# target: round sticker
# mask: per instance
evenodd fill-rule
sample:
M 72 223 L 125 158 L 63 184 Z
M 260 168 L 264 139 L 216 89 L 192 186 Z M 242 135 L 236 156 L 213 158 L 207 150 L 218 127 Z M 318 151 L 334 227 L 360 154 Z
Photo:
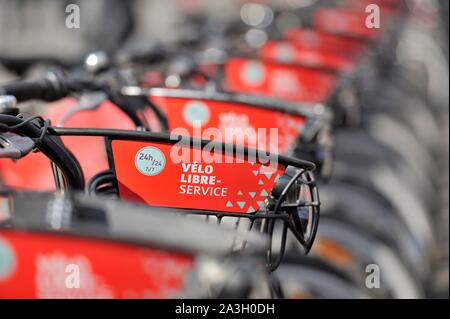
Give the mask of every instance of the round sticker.
M 10 246 L 6 241 L 0 238 L 0 281 L 4 280 L 13 272 L 15 264 L 15 257 L 11 247 Z
M 293 50 L 293 49 L 291 45 L 287 44 L 283 43 L 285 44 L 281 44 L 277 45 L 276 50 L 276 55 L 278 60 L 284 62 L 289 62 L 293 61 L 293 55 L 294 57 Z
M 157 148 L 149 146 L 143 148 L 138 151 L 135 157 L 135 165 L 138 170 L 143 174 L 149 176 L 153 176 L 159 174 L 164 168 L 166 161 L 164 154 Z
M 245 64 L 242 69 L 241 77 L 243 81 L 247 84 L 252 86 L 256 86 L 260 85 L 264 82 L 265 78 L 265 68 L 263 64 L 257 61 L 250 61 Z
M 186 122 L 190 125 L 194 124 L 194 122 L 199 122 L 200 124 L 204 124 L 208 122 L 209 120 L 209 111 L 208 107 L 205 103 L 198 101 L 189 101 L 185 106 L 183 111 L 183 115 Z

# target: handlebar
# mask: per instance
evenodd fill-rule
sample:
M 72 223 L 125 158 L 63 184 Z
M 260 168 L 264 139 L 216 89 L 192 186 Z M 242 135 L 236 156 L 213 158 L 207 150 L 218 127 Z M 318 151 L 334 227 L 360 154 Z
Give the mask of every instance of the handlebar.
M 47 134 L 43 134 L 42 130 L 46 128 L 33 121 L 28 121 L 21 116 L 23 115 L 15 116 L 0 114 L 0 123 L 10 126 L 19 126 L 14 131 L 29 137 L 34 140 L 38 141 L 37 148 L 52 161 L 54 162 L 59 169 L 63 172 L 68 189 L 79 190 L 84 190 L 85 181 L 83 172 L 79 163 L 75 156 L 62 144 L 59 137 Z
M 136 111 L 146 103 L 146 100 L 124 96 L 114 90 L 106 84 L 95 81 L 89 78 L 77 77 L 70 77 L 57 70 L 50 72 L 44 77 L 40 79 L 32 81 L 17 81 L 0 87 L 0 95 L 10 95 L 15 97 L 18 102 L 24 102 L 30 100 L 40 100 L 50 102 L 58 100 L 67 96 L 72 92 L 79 92 L 85 90 L 99 90 L 105 92 L 108 96 L 109 100 L 121 108 L 133 122 L 138 127 L 147 127 L 138 115 Z
M 11 95 L 15 97 L 18 102 L 23 102 L 28 100 L 37 99 L 50 102 L 61 98 L 67 95 L 68 93 L 66 82 L 61 74 L 57 72 L 50 72 L 46 77 L 32 81 L 28 80 L 22 81 L 17 81 L 6 85 L 0 86 L 0 95 Z
M 32 99 L 41 99 L 45 100 L 45 95 L 48 90 L 45 84 L 41 82 L 23 81 L 19 81 L 10 84 L 4 85 L 0 90 L 0 94 L 6 95 L 10 95 L 15 96 L 18 101 L 21 102 Z

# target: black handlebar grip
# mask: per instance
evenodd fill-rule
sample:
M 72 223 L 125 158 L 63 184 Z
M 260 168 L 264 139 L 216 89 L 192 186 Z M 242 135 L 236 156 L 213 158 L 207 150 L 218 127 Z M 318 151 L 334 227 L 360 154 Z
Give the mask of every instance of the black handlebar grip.
M 46 76 L 40 79 L 32 81 L 18 81 L 7 84 L 0 87 L 0 95 L 10 95 L 15 96 L 18 102 L 23 102 L 29 100 L 36 99 L 49 102 L 57 100 L 65 96 L 67 96 L 68 92 L 66 84 L 67 80 L 64 75 L 59 69 L 56 69 L 51 72 L 48 72 Z
M 47 88 L 42 81 L 17 81 L 0 87 L 0 95 L 10 95 L 15 96 L 18 102 L 22 102 L 33 99 L 41 99 L 45 96 Z

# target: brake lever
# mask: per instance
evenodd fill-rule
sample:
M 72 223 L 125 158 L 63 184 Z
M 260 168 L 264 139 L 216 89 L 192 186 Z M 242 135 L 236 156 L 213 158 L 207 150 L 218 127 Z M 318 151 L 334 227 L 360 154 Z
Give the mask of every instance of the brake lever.
M 59 122 L 57 126 L 63 126 L 64 122 L 70 117 L 76 113 L 83 111 L 96 110 L 107 98 L 107 94 L 103 92 L 99 91 L 93 91 L 95 92 L 90 92 L 82 94 L 78 104 L 72 107 L 64 113 Z
M 36 144 L 31 138 L 24 136 L 19 135 L 11 132 L 4 132 L 0 134 L 0 158 L 4 158 L 19 159 L 23 157 L 29 153 L 35 148 Z

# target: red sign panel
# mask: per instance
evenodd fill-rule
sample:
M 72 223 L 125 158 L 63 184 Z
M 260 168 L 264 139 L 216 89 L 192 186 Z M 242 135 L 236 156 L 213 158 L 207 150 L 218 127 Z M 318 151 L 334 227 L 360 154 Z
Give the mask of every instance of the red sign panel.
M 285 168 L 280 164 L 265 165 L 235 156 L 226 155 L 190 147 L 159 142 L 112 140 L 111 145 L 113 160 L 121 198 L 146 203 L 153 206 L 171 207 L 204 210 L 210 210 L 237 213 L 252 213 L 264 208 L 264 201 L 269 195 L 279 176 L 283 174 Z
M 233 102 L 161 96 L 152 96 L 151 100 L 163 110 L 167 116 L 170 130 L 181 128 L 180 135 L 187 135 L 207 139 L 215 139 L 227 143 L 232 143 L 283 154 L 289 153 L 295 145 L 304 122 L 304 117 L 264 108 Z M 220 136 L 216 134 L 207 134 L 209 129 L 217 129 Z M 249 138 L 240 139 L 246 132 Z M 201 136 L 205 133 L 209 136 Z
M 313 17 L 313 25 L 319 30 L 336 34 L 341 34 L 360 38 L 373 39 L 379 35 L 387 21 L 393 12 L 393 10 L 384 6 L 380 8 L 379 17 L 380 19 L 379 28 L 372 27 L 372 23 L 370 12 L 366 13 L 364 9 L 345 9 L 325 8 L 321 8 L 314 12 Z
M 307 49 L 287 41 L 268 41 L 259 51 L 259 56 L 264 59 L 287 63 L 292 63 L 304 66 L 329 69 L 337 72 L 348 71 L 353 67 L 354 63 L 347 57 L 335 53 L 323 52 L 313 49 Z
M 365 49 L 367 45 L 365 41 L 360 40 L 348 37 L 340 36 L 329 33 L 307 28 L 290 28 L 284 35 L 285 39 L 294 44 L 296 48 L 307 50 L 313 50 L 317 52 L 337 54 L 353 60 L 360 56 Z
M 268 61 L 261 61 L 256 59 L 240 58 L 230 58 L 225 65 L 225 87 L 229 90 L 239 92 L 259 94 L 297 102 L 304 102 L 323 103 L 327 101 L 331 94 L 336 83 L 336 76 L 330 73 L 314 69 L 306 68 L 294 65 Z
M 42 233 L 35 233 L 0 230 L 0 298 L 160 298 L 174 297 L 180 293 L 184 279 L 192 266 L 193 258 L 187 255 L 114 242 Z

